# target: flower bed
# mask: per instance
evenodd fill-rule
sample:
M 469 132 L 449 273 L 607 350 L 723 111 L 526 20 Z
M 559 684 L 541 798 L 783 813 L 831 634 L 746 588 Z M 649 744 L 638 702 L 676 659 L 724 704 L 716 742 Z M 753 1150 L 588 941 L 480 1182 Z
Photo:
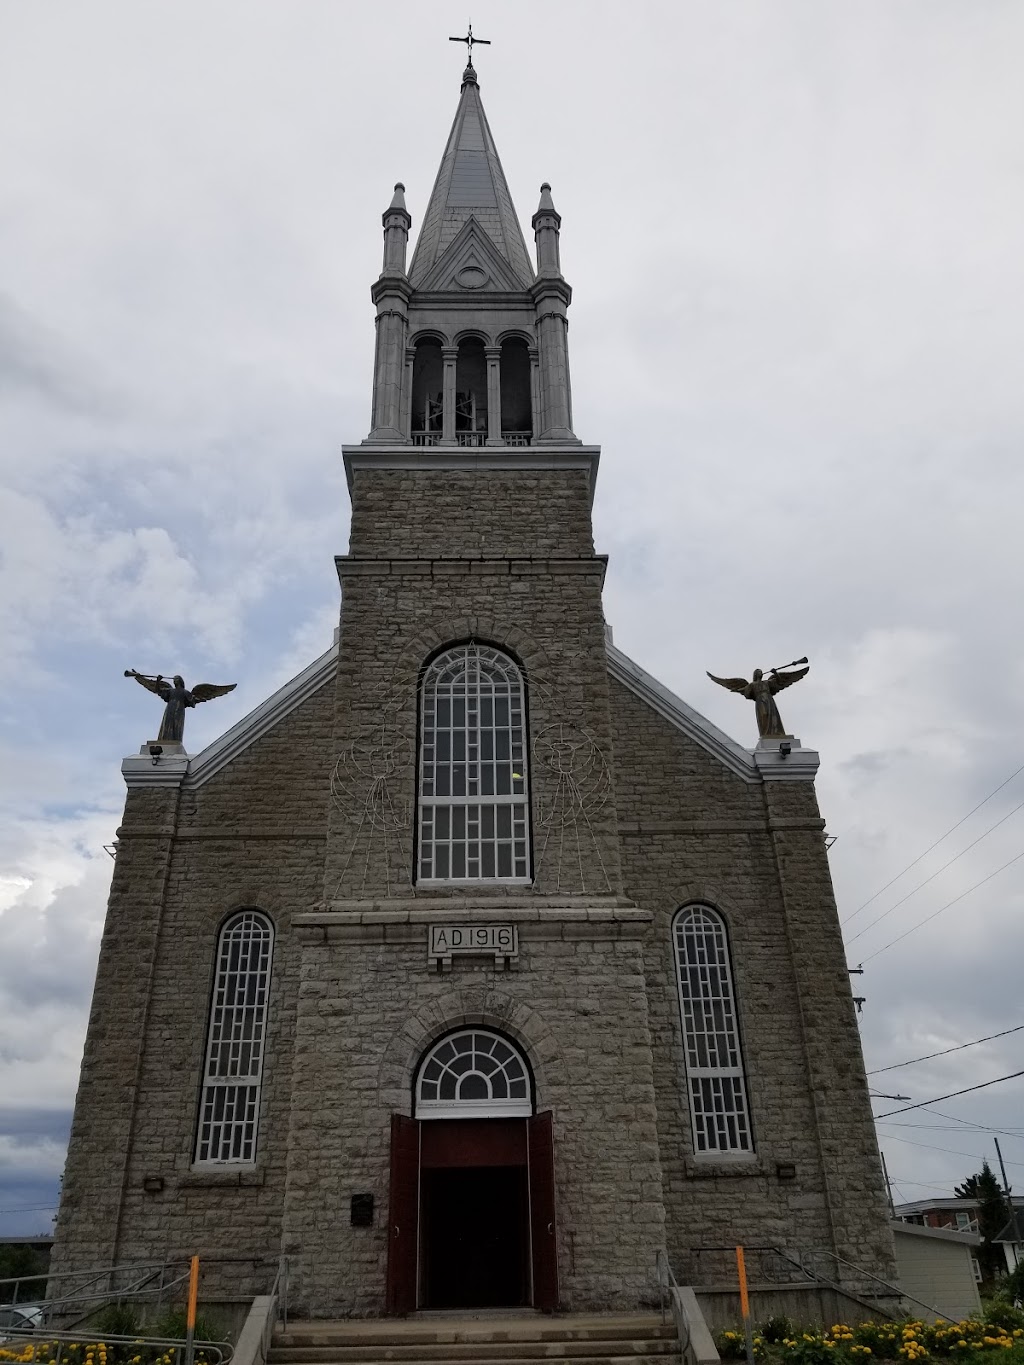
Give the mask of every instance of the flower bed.
M 1006 1307 L 984 1319 L 970 1318 L 954 1323 L 941 1320 L 932 1323 L 916 1320 L 877 1323 L 869 1321 L 854 1325 L 837 1323 L 827 1328 L 802 1328 L 783 1318 L 770 1319 L 753 1333 L 754 1357 L 771 1365 L 864 1365 L 873 1360 L 912 1364 L 948 1359 L 968 1365 L 976 1356 L 997 1353 L 1001 1365 L 1024 1365 L 1024 1312 Z M 746 1350 L 744 1332 L 733 1330 L 720 1332 L 715 1340 L 723 1360 L 745 1359 Z
M 121 1342 L 62 1342 L 59 1351 L 59 1365 L 176 1365 L 179 1355 L 184 1361 L 184 1349 L 139 1338 L 131 1343 Z M 0 1347 L 0 1365 L 54 1365 L 58 1365 L 58 1343 L 47 1342 L 43 1336 L 36 1340 L 27 1339 L 17 1344 L 10 1341 Z M 208 1356 L 200 1347 L 195 1350 L 195 1365 L 208 1365 Z

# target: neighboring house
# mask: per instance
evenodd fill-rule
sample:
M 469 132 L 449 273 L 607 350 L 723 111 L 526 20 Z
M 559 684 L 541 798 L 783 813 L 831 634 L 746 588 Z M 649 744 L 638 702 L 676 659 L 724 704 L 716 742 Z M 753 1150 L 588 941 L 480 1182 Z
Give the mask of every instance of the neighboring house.
M 1024 1263 L 1024 1199 L 1012 1198 L 1013 1208 L 1012 1217 L 993 1240 L 1002 1245 L 1008 1273 L 1016 1269 L 1018 1265 Z
M 976 1234 L 916 1225 L 896 1219 L 892 1224 L 900 1285 L 909 1302 L 912 1314 L 931 1320 L 939 1318 L 956 1321 L 980 1311 L 981 1305 L 978 1287 L 977 1260 L 974 1252 L 981 1240 Z
M 943 1199 L 929 1199 L 894 1205 L 895 1218 L 905 1223 L 933 1229 L 945 1229 L 978 1234 L 978 1205 L 970 1200 L 954 1197 Z M 1002 1245 L 1008 1273 L 1024 1260 L 1024 1196 L 1011 1196 L 1013 1217 L 993 1240 Z M 980 1269 L 975 1272 L 980 1279 Z

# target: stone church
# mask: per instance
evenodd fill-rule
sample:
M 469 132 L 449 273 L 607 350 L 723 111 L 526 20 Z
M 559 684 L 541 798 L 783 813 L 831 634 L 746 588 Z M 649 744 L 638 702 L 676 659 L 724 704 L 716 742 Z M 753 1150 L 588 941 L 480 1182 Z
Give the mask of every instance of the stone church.
M 591 518 L 601 452 L 575 433 L 558 212 L 544 183 L 528 251 L 471 64 L 413 253 L 402 185 L 384 214 L 370 434 L 343 449 L 352 509 L 349 551 L 338 556 L 341 624 L 331 650 L 201 753 L 155 740 L 122 764 L 127 791 L 66 1172 L 54 1263 L 61 1270 L 201 1253 L 210 1294 L 264 1293 L 276 1257 L 288 1256 L 293 1307 L 317 1317 L 485 1307 L 632 1308 L 653 1301 L 656 1253 L 665 1251 L 680 1282 L 698 1284 L 710 1250 L 742 1244 L 825 1258 L 835 1279 L 893 1275 L 892 1246 L 855 1015 L 814 786 L 818 757 L 791 736 L 737 744 L 614 647 L 601 607 L 606 558 L 594 549 Z

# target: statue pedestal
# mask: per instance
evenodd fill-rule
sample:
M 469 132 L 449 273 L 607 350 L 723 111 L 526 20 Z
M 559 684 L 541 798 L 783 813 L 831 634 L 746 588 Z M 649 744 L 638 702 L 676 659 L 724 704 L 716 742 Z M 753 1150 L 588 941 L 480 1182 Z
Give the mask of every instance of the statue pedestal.
M 185 749 L 183 743 L 179 741 L 151 740 L 141 746 L 139 752 L 142 756 L 154 757 L 153 750 L 158 748 L 161 752 L 159 758 L 181 757 L 185 755 Z
M 753 752 L 754 763 L 763 781 L 812 781 L 819 764 L 819 754 L 813 750 L 803 749 L 799 739 L 791 735 L 760 738 Z

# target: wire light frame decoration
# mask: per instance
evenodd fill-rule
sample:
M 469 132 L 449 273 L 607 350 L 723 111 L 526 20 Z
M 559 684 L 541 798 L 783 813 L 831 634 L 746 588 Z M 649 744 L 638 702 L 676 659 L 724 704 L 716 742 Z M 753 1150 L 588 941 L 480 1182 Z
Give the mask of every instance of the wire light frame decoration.
M 331 774 L 331 798 L 337 808 L 355 822 L 349 847 L 334 894 L 340 896 L 344 888 L 356 895 L 369 887 L 378 888 L 382 869 L 387 897 L 408 888 L 411 859 L 411 776 L 413 768 L 413 750 L 411 742 L 397 731 L 393 709 L 382 702 L 381 724 L 361 731 L 345 744 Z
M 601 851 L 601 842 L 592 822 L 608 801 L 612 790 L 609 769 L 602 750 L 585 730 L 567 722 L 553 722 L 538 731 L 533 742 L 536 773 L 546 775 L 546 782 L 538 781 L 536 882 L 540 882 L 545 870 L 554 881 L 554 891 L 611 892 L 611 886 Z

